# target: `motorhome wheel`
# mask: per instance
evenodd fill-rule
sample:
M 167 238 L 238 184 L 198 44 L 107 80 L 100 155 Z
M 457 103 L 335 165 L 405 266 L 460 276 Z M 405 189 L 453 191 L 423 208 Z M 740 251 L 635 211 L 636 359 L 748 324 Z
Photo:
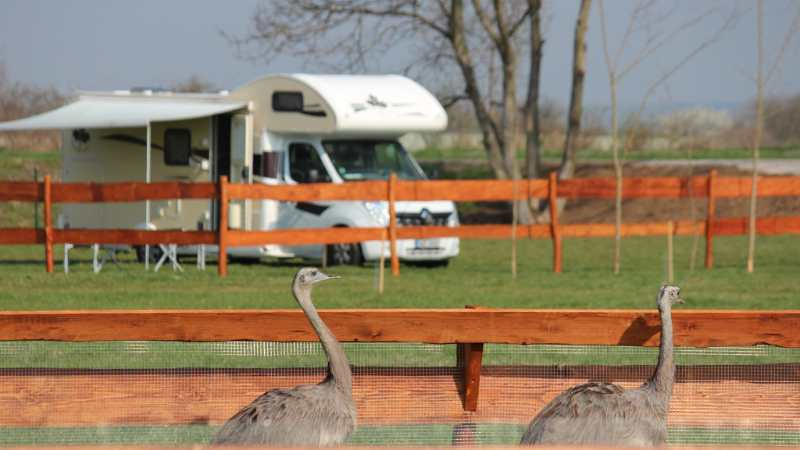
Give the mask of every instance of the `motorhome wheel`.
M 328 245 L 326 250 L 327 256 L 327 265 L 361 265 L 363 262 L 363 255 L 359 244 L 355 243 L 341 243 Z

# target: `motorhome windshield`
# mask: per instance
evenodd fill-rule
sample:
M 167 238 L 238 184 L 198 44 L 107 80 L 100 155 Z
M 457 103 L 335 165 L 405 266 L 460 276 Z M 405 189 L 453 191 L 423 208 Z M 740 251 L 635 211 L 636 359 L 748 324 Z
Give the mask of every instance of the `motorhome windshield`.
M 323 141 L 323 146 L 340 176 L 345 181 L 380 179 L 386 179 L 392 171 L 401 179 L 423 179 L 425 175 L 399 142 L 395 141 L 351 140 L 338 140 L 336 141 Z

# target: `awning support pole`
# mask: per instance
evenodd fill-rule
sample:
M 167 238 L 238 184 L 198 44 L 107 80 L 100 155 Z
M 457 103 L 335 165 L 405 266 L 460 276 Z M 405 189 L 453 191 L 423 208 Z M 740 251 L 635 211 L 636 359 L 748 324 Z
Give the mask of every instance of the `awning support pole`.
M 146 167 L 145 182 L 150 184 L 151 180 L 151 125 L 148 121 L 146 131 Z M 148 198 L 145 202 L 145 230 L 149 230 L 150 218 L 150 201 Z M 149 271 L 150 249 L 149 243 L 145 247 L 145 270 Z

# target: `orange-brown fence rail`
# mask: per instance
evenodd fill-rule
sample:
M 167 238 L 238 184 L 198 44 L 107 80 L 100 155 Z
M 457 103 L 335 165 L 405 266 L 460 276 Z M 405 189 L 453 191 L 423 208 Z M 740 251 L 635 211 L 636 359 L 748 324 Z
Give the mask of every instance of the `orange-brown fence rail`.
M 393 274 L 400 273 L 395 243 L 399 239 L 419 239 L 445 237 L 474 238 L 511 238 L 513 225 L 399 226 L 392 216 L 386 228 L 287 229 L 262 231 L 228 230 L 227 210 L 231 199 L 268 199 L 284 201 L 386 200 L 392 212 L 396 201 L 450 200 L 455 201 L 497 201 L 532 198 L 554 201 L 559 198 L 574 199 L 586 198 L 613 199 L 616 181 L 612 178 L 590 178 L 559 181 L 552 173 L 549 180 L 498 180 L 408 181 L 391 176 L 388 181 L 372 181 L 337 184 L 330 183 L 295 185 L 229 184 L 224 176 L 219 183 L 52 183 L 47 176 L 43 182 L 0 182 L 0 201 L 42 201 L 44 205 L 44 229 L 12 228 L 0 229 L 0 244 L 44 244 L 47 270 L 53 271 L 52 244 L 57 243 L 91 244 L 100 243 L 140 245 L 165 243 L 178 244 L 217 244 L 221 255 L 231 246 L 279 244 L 285 245 L 342 243 L 389 239 Z M 181 198 L 217 199 L 220 203 L 220 223 L 217 231 L 163 231 L 74 229 L 68 230 L 54 229 L 51 214 L 52 203 L 87 202 L 127 202 Z M 748 230 L 747 218 L 716 218 L 716 199 L 750 196 L 752 179 L 743 177 L 718 177 L 713 169 L 708 175 L 688 178 L 630 178 L 623 181 L 623 198 L 707 198 L 707 218 L 702 221 L 676 221 L 671 228 L 668 223 L 622 224 L 621 236 L 642 236 L 663 235 L 669 232 L 679 235 L 704 235 L 706 240 L 706 268 L 713 265 L 713 236 L 745 234 Z M 615 232 L 613 224 L 560 224 L 557 209 L 551 209 L 550 224 L 517 225 L 516 236 L 553 240 L 553 270 L 560 273 L 562 264 L 561 240 L 566 237 L 611 237 Z M 800 177 L 762 177 L 758 183 L 758 197 L 800 196 Z M 790 217 L 763 217 L 756 220 L 756 232 L 763 235 L 782 234 L 800 234 L 800 216 Z M 223 276 L 227 273 L 226 258 L 219 258 L 218 272 Z
M 122 428 L 201 426 L 213 429 L 266 389 L 317 382 L 324 377 L 324 358 L 308 366 L 307 354 L 279 353 L 279 349 L 305 349 L 318 338 L 301 311 L 296 310 L 125 310 L 0 312 L 0 418 L 0 431 L 56 434 L 70 444 L 69 435 L 102 426 L 105 437 Z M 612 381 L 629 388 L 639 385 L 652 371 L 656 352 L 636 347 L 658 347 L 660 324 L 655 310 L 538 310 L 480 309 L 383 309 L 321 310 L 320 314 L 351 356 L 360 427 L 420 433 L 419 425 L 442 427 L 465 423 L 480 429 L 484 436 L 510 436 L 496 425 L 523 426 L 543 405 L 568 386 L 591 379 Z M 753 311 L 677 310 L 673 312 L 674 341 L 679 353 L 705 356 L 702 362 L 679 362 L 676 387 L 670 411 L 671 430 L 692 429 L 744 428 L 754 436 L 778 433 L 768 443 L 793 443 L 800 434 L 800 351 L 800 311 Z M 610 360 L 602 354 L 611 346 L 616 355 L 644 354 L 644 360 Z M 554 346 L 563 350 L 554 360 L 529 357 Z M 457 358 L 431 360 L 432 351 L 457 350 Z M 752 357 L 765 347 L 780 359 L 761 360 Z M 579 363 L 567 356 L 583 351 L 592 356 Z M 165 364 L 166 356 L 179 356 L 179 362 Z M 527 358 L 503 358 L 513 353 Z

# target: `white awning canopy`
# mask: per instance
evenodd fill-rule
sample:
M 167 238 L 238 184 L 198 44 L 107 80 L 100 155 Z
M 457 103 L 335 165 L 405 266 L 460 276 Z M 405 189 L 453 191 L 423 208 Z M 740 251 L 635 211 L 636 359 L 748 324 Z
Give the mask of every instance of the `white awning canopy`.
M 51 111 L 19 120 L 0 123 L 0 131 L 36 130 L 53 129 L 146 127 L 149 123 L 191 119 L 206 117 L 238 110 L 248 107 L 246 102 L 231 100 L 224 95 L 210 94 L 189 95 L 185 94 L 145 94 L 122 92 L 124 93 L 84 93 L 71 103 Z

